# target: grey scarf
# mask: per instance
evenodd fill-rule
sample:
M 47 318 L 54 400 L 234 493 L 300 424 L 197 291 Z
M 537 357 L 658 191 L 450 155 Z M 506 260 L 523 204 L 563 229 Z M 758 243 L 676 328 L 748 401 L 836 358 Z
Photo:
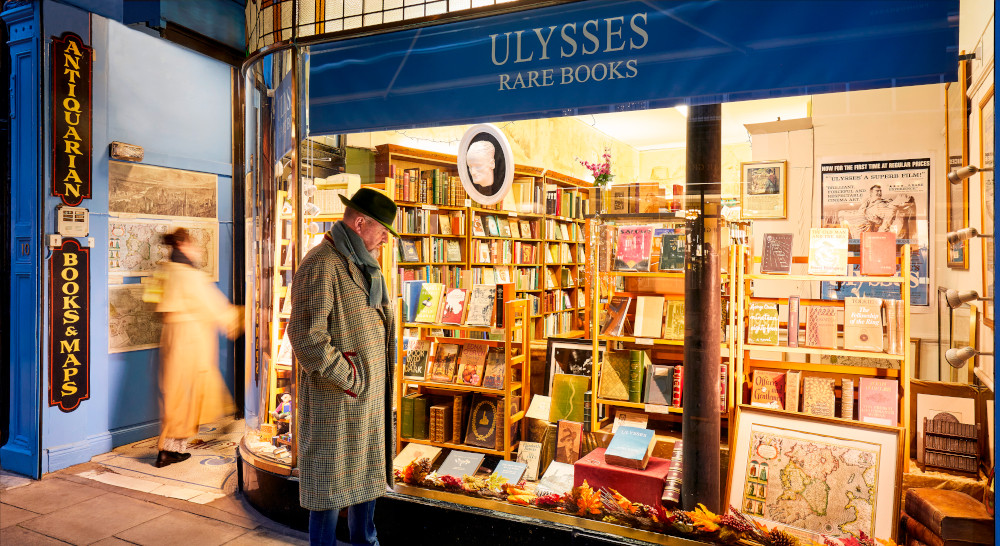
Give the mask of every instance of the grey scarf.
M 388 304 L 387 291 L 379 263 L 372 256 L 366 248 L 362 239 L 355 231 L 347 227 L 342 221 L 337 221 L 327 235 L 338 250 L 347 257 L 361 269 L 369 286 L 369 306 L 378 309 L 380 305 Z

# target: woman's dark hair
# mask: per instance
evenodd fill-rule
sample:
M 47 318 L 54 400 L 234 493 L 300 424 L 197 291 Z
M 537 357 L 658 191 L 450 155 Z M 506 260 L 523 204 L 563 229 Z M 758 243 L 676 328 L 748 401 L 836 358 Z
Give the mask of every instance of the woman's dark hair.
M 173 248 L 177 248 L 180 243 L 190 242 L 191 237 L 187 229 L 180 227 L 171 233 L 168 233 L 162 236 L 163 244 L 171 246 Z

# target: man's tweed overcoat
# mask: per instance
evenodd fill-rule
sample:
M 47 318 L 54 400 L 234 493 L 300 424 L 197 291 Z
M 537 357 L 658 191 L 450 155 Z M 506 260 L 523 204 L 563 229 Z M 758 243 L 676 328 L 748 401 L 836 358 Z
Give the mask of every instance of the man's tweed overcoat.
M 300 505 L 309 510 L 331 510 L 372 500 L 384 494 L 393 481 L 391 460 L 394 454 L 394 435 L 391 416 L 395 354 L 395 325 L 390 306 L 386 305 L 377 310 L 368 305 L 368 285 L 359 267 L 338 251 L 326 236 L 302 261 L 295 274 L 291 288 L 292 308 L 288 334 L 299 365 L 297 406 L 300 483 Z M 357 394 L 355 399 L 344 390 Z

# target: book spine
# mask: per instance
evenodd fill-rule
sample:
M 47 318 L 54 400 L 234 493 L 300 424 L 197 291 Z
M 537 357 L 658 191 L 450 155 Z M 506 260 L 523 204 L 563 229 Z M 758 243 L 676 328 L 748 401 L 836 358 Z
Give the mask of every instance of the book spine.
M 901 520 L 905 525 L 908 537 L 915 539 L 929 546 L 944 546 L 944 542 L 941 537 L 936 535 L 932 532 L 928 528 L 912 517 L 906 514 L 902 514 Z
M 584 432 L 591 432 L 592 408 L 591 403 L 592 395 L 592 391 L 589 390 L 584 393 L 583 422 L 583 428 Z
M 630 369 L 628 390 L 630 402 L 639 402 L 641 398 L 641 390 L 643 370 L 643 361 L 641 351 L 633 350 L 630 353 Z
M 428 425 L 428 400 L 424 397 L 418 397 L 414 399 L 413 410 L 413 437 L 417 439 L 428 439 L 429 434 Z
M 661 499 L 664 503 L 677 505 L 680 501 L 682 480 L 682 468 L 683 460 L 682 456 L 683 448 L 683 443 L 681 439 L 674 443 L 670 465 L 667 475 L 664 490 Z
M 854 380 L 851 378 L 842 378 L 842 384 L 841 407 L 841 417 L 844 419 L 849 419 L 853 420 L 854 416 Z
M 463 438 L 462 433 L 462 426 L 464 414 L 464 395 L 459 395 L 454 398 L 452 429 L 452 437 L 454 443 L 461 443 Z
M 673 388 L 673 392 L 671 405 L 678 408 L 682 407 L 683 379 L 683 366 L 676 366 L 674 369 Z
M 799 315 L 799 306 L 800 300 L 799 296 L 789 296 L 788 301 L 787 342 L 788 347 L 799 347 L 799 332 L 800 328 Z
M 401 436 L 405 438 L 413 438 L 413 408 L 414 406 L 412 397 L 403 397 L 401 404 L 402 408 L 402 413 Z

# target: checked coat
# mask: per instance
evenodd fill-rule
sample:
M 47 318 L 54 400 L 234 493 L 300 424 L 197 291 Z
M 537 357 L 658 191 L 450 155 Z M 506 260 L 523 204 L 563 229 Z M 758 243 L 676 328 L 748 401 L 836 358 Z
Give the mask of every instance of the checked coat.
M 299 365 L 296 422 L 299 449 L 300 503 L 305 509 L 317 511 L 336 509 L 372 500 L 386 493 L 386 485 L 393 485 L 392 465 L 394 438 L 391 413 L 395 359 L 395 330 L 393 313 L 387 304 L 376 309 L 368 305 L 368 285 L 360 268 L 339 252 L 327 236 L 309 252 L 298 267 L 291 286 L 292 310 L 287 332 Z

